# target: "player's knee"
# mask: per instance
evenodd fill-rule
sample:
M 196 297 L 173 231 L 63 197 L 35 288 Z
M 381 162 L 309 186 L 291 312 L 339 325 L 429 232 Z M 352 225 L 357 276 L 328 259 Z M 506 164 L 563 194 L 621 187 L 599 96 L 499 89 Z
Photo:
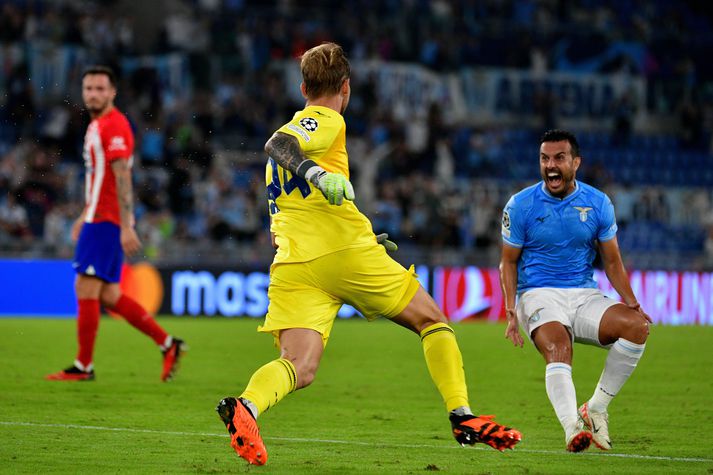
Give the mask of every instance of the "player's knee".
M 552 363 L 556 362 L 571 363 L 572 347 L 569 341 L 561 342 L 551 341 L 542 345 L 542 352 L 547 363 Z
M 418 328 L 418 333 L 420 333 L 424 330 L 436 324 L 442 323 L 449 324 L 448 320 L 442 312 L 438 311 L 425 316 L 419 323 Z
M 315 379 L 319 364 L 319 360 L 315 361 L 308 358 L 290 358 L 290 360 L 294 366 L 295 370 L 296 380 L 295 388 L 300 389 L 309 386 Z
M 78 299 L 100 299 L 100 287 L 91 279 L 81 276 L 76 279 L 74 287 L 75 289 L 75 294 Z
M 636 318 L 634 319 L 630 319 L 622 336 L 627 340 L 633 343 L 642 344 L 646 342 L 649 334 L 649 324 L 644 318 Z
M 112 309 L 117 303 L 121 294 L 112 290 L 106 287 L 101 290 L 99 301 L 103 307 Z
M 316 368 L 302 368 L 296 367 L 296 373 L 297 378 L 296 385 L 296 389 L 300 389 L 309 386 L 315 380 L 316 374 Z

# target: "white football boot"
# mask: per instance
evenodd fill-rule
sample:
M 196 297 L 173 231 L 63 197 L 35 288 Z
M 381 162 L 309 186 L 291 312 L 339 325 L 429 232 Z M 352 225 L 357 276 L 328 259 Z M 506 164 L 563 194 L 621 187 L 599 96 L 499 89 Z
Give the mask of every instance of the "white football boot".
M 594 443 L 600 450 L 610 450 L 612 447 L 608 431 L 608 412 L 593 412 L 589 410 L 588 402 L 585 402 L 578 410 L 579 415 L 585 426 L 591 431 Z
M 571 431 L 567 431 L 565 436 L 567 452 L 581 452 L 587 449 L 590 445 L 592 441 L 592 435 L 584 426 L 583 422 L 579 420 L 576 425 Z

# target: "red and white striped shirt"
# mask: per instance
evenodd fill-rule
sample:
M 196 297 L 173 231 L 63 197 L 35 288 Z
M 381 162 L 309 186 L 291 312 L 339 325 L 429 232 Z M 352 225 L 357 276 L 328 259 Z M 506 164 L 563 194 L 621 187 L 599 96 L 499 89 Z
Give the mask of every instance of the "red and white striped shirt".
M 114 160 L 123 159 L 129 160 L 129 168 L 133 162 L 134 139 L 132 130 L 126 116 L 117 109 L 114 108 L 106 114 L 90 122 L 85 135 L 83 154 L 86 169 L 85 182 L 85 222 L 89 223 L 102 222 L 110 222 L 121 225 L 115 178 L 111 165 Z

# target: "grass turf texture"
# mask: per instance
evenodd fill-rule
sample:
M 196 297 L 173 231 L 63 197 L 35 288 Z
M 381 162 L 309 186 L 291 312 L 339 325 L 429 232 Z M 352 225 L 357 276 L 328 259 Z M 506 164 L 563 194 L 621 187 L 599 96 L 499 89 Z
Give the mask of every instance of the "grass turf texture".
M 514 451 L 501 453 L 479 444 L 474 448 L 460 448 L 453 439 L 443 405 L 427 373 L 418 336 L 388 322 L 337 321 L 314 386 L 291 395 L 258 419 L 270 458 L 265 467 L 249 467 L 233 453 L 225 430 L 213 409 L 221 397 L 238 394 L 255 368 L 277 356 L 270 337 L 255 333 L 256 319 L 159 319 L 169 331 L 184 338 L 191 347 L 174 382 L 164 384 L 159 381 L 161 356 L 150 340 L 123 322 L 103 318 L 95 355 L 96 382 L 72 383 L 43 381 L 44 375 L 70 365 L 75 351 L 75 321 L 0 319 L 0 353 L 3 371 L 0 387 L 0 472 L 25 473 L 63 472 L 68 473 L 212 473 L 237 472 L 284 473 L 420 473 L 426 471 L 466 473 L 713 473 L 713 450 L 710 445 L 713 416 L 710 406 L 713 383 L 709 352 L 713 342 L 713 327 L 655 327 L 640 366 L 610 408 L 610 431 L 616 456 L 607 456 L 594 447 L 583 454 L 566 453 L 563 434 L 544 391 L 544 363 L 530 344 L 518 350 L 503 338 L 503 325 L 479 324 L 454 325 L 462 349 L 473 409 L 522 430 L 524 439 Z M 574 376 L 580 403 L 591 394 L 602 368 L 606 352 L 589 347 L 575 345 Z

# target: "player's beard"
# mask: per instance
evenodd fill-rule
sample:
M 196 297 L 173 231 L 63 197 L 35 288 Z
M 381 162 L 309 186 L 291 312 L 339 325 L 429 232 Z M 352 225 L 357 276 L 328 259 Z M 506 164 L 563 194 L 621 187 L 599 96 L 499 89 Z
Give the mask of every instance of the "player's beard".
M 102 102 L 98 100 L 91 103 L 85 103 L 85 107 L 91 116 L 96 117 L 102 115 L 109 107 L 112 101 L 107 100 Z
M 556 197 L 563 198 L 572 190 L 575 177 L 574 170 L 552 169 L 550 170 L 542 170 L 541 174 L 549 193 Z M 548 178 L 549 173 L 555 173 L 559 176 L 552 181 Z

